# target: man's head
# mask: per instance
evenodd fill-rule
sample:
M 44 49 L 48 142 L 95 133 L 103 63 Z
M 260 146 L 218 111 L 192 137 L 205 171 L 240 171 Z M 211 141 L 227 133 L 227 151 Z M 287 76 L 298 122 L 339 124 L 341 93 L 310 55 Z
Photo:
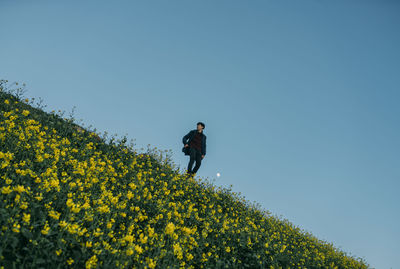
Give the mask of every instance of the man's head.
M 205 127 L 205 124 L 201 122 L 198 122 L 197 125 L 197 130 L 200 132 L 202 132 Z

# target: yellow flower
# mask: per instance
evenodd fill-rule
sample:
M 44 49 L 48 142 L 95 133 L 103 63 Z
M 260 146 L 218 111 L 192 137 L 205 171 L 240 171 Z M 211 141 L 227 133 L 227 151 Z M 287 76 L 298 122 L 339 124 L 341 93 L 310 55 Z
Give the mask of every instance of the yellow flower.
M 95 268 L 97 267 L 97 262 L 98 260 L 96 255 L 94 255 L 87 261 L 86 262 L 86 269 Z
M 30 214 L 23 213 L 23 221 L 28 224 L 29 224 L 30 220 Z
M 186 234 L 188 235 L 192 233 L 192 230 L 190 228 L 186 227 L 185 227 L 181 229 L 183 230 L 182 231 Z
M 67 261 L 68 264 L 70 265 L 75 261 L 71 258 L 69 258 Z
M 20 230 L 20 224 L 14 223 L 13 226 L 12 231 L 17 232 L 15 233 L 19 233 L 20 232 L 19 228 Z
M 72 207 L 74 204 L 72 200 L 73 199 L 68 198 L 70 199 L 67 199 L 66 204 L 68 207 Z
M 131 235 L 126 235 L 123 239 L 128 242 L 132 243 L 134 241 L 134 237 Z
M 7 98 L 4 102 L 5 104 L 9 104 L 9 100 Z
M 188 261 L 192 260 L 193 259 L 193 255 L 190 253 L 186 255 Z
M 133 191 L 134 190 L 136 189 L 136 185 L 133 183 L 129 183 L 129 185 Z
M 48 213 L 50 214 L 48 215 L 54 219 L 58 220 L 61 213 L 59 213 L 53 210 L 52 210 Z
M 143 244 L 147 243 L 147 241 L 148 237 L 146 236 L 143 237 L 143 234 L 140 234 L 140 242 Z
M 44 227 L 41 231 L 41 232 L 43 235 L 47 235 L 49 231 L 50 228 L 46 220 L 46 223 Z
M 226 252 L 229 252 L 227 253 L 231 252 L 231 251 L 230 247 L 226 247 Z
M 140 255 L 143 251 L 143 250 L 139 245 L 135 245 L 135 251 L 139 253 Z
M 58 250 L 56 250 L 56 253 L 58 257 L 62 252 L 62 250 L 60 249 Z
M 108 206 L 106 205 L 102 205 L 104 206 L 99 206 L 97 209 L 98 212 L 102 213 L 106 213 L 110 212 L 110 210 Z
M 12 192 L 11 188 L 9 187 L 11 186 L 6 186 L 8 187 L 2 187 L 2 193 L 4 194 L 8 194 Z
M 54 188 L 58 187 L 59 185 L 59 180 L 57 179 L 51 179 L 50 182 L 50 186 Z
M 82 206 L 82 208 L 86 209 L 90 208 L 90 204 L 87 202 L 85 202 Z
M 173 244 L 173 247 L 174 255 L 176 255 L 178 259 L 182 259 L 183 257 L 182 249 L 179 243 L 175 243 L 177 244 Z
M 153 261 L 150 257 L 148 264 L 148 265 L 150 269 L 154 269 L 156 266 L 156 261 Z
M 166 227 L 165 232 L 166 234 L 173 235 L 175 229 L 175 225 L 171 222 L 169 222 Z
M 59 224 L 60 227 L 63 228 L 67 226 L 67 222 L 63 221 L 60 221 Z
M 130 256 L 135 252 L 130 248 L 126 250 L 126 255 L 129 256 Z
M 149 227 L 151 228 L 148 229 L 149 237 L 152 237 L 154 234 L 154 228 Z
M 30 112 L 27 110 L 23 110 L 22 114 L 25 116 L 29 115 Z

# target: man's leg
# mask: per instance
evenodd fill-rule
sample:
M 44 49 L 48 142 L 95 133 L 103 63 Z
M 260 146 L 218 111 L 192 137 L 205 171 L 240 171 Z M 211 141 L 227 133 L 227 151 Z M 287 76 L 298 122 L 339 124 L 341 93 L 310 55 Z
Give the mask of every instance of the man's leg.
M 187 173 L 190 174 L 192 170 L 193 165 L 196 158 L 196 153 L 194 149 L 192 148 L 190 148 L 190 158 L 187 169 Z
M 202 159 L 201 157 L 201 153 L 197 150 L 196 151 L 196 156 L 195 154 L 196 163 L 195 167 L 193 169 L 192 173 L 194 173 L 195 174 L 198 170 L 200 168 Z

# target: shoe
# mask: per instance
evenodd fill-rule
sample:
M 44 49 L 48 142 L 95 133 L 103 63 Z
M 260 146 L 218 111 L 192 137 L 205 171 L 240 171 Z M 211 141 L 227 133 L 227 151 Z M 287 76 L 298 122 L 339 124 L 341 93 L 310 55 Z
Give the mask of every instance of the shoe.
M 194 178 L 195 174 L 196 173 L 186 173 L 185 176 L 186 174 L 186 178 Z

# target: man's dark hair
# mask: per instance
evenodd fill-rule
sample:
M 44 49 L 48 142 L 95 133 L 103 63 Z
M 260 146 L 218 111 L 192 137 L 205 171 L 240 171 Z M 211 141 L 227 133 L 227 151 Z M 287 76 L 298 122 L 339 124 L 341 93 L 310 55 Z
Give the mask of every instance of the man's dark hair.
M 205 128 L 205 124 L 201 122 L 198 122 L 197 125 L 200 125 L 198 124 L 202 125 L 203 129 Z

